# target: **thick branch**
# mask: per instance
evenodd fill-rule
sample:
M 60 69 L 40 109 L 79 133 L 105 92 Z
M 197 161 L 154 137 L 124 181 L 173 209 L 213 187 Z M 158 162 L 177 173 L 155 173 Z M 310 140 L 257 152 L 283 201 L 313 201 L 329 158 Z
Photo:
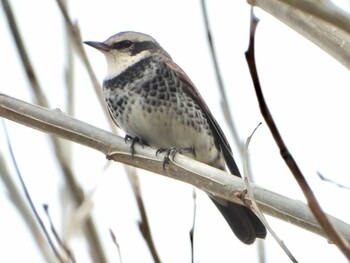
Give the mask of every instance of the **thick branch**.
M 234 194 L 245 189 L 244 182 L 239 178 L 225 172 L 201 163 L 181 155 L 176 155 L 175 162 L 167 165 L 165 172 L 163 169 L 163 156 L 156 156 L 153 148 L 135 145 L 136 154 L 132 157 L 130 153 L 130 145 L 124 143 L 124 139 L 109 132 L 100 129 L 66 115 L 59 110 L 50 110 L 21 101 L 0 93 L 0 116 L 44 132 L 90 147 L 110 156 L 113 160 L 167 176 L 193 185 L 200 189 L 225 199 L 242 204 L 242 201 Z M 299 201 L 293 200 L 252 184 L 252 188 L 256 201 L 263 212 L 270 215 L 299 226 L 305 229 L 325 237 L 326 235 L 309 209 L 305 204 Z M 327 216 L 333 225 L 350 241 L 350 226 L 347 224 L 331 216 Z
M 249 3 L 262 9 L 281 21 L 306 38 L 321 48 L 350 70 L 350 18 L 348 14 L 326 1 L 279 0 L 248 0 Z

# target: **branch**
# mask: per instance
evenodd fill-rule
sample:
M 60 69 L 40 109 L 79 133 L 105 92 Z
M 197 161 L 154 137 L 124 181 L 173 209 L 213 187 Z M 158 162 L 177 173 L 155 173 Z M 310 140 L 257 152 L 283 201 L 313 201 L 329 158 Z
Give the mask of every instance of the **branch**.
M 320 224 L 327 234 L 330 241 L 336 245 L 349 260 L 350 258 L 350 245 L 331 223 L 320 206 L 311 188 L 308 184 L 305 178 L 293 157 L 289 151 L 281 136 L 270 112 L 263 95 L 259 79 L 255 62 L 254 42 L 255 38 L 255 32 L 257 24 L 257 20 L 252 11 L 251 16 L 250 40 L 248 49 L 245 53 L 251 76 L 262 115 L 267 124 L 276 143 L 280 151 L 280 153 L 286 164 L 292 173 L 307 200 L 308 205 Z
M 338 8 L 328 1 L 310 0 L 306 1 L 300 0 L 247 0 L 252 5 L 257 6 L 269 13 L 318 46 L 332 56 L 350 70 L 350 19 L 349 14 Z
M 155 149 L 144 146 L 135 145 L 136 154 L 132 157 L 130 151 L 130 145 L 125 143 L 123 138 L 73 118 L 65 114 L 58 110 L 49 110 L 17 99 L 0 93 L 0 116 L 30 127 L 89 147 L 97 150 L 108 156 L 115 161 L 119 162 L 156 173 L 191 184 L 200 189 L 219 197 L 236 203 L 243 204 L 242 200 L 239 199 L 235 193 L 240 192 L 245 189 L 243 180 L 225 172 L 181 155 L 176 155 L 176 162 L 172 162 L 163 170 L 163 155 L 155 156 Z M 308 207 L 300 201 L 293 200 L 255 185 L 251 184 L 252 191 L 255 197 L 257 203 L 262 211 L 267 214 L 298 226 L 317 234 L 327 238 L 327 236 L 320 226 Z M 328 215 L 327 217 L 331 222 L 346 239 L 350 242 L 350 226 L 342 221 Z M 246 202 L 251 201 L 247 199 Z
M 245 148 L 243 154 L 243 177 L 246 187 L 247 191 L 247 195 L 248 194 L 252 200 L 252 201 L 250 205 L 251 208 L 255 213 L 275 240 L 281 248 L 286 254 L 293 263 L 299 262 L 295 259 L 295 257 L 294 256 L 282 240 L 280 239 L 272 228 L 267 221 L 265 217 L 256 203 L 256 201 L 253 194 L 250 186 L 250 182 L 247 161 L 248 149 L 250 142 L 253 137 L 254 134 L 258 128 L 262 123 L 260 122 L 258 126 L 254 129 L 252 133 L 247 139 L 245 144 Z M 256 23 L 258 23 L 258 20 L 256 20 Z M 251 11 L 252 13 L 252 8 Z

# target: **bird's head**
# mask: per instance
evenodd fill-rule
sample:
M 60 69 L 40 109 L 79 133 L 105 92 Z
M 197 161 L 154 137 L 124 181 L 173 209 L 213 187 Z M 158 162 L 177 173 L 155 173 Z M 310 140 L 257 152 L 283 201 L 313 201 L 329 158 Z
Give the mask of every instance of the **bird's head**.
M 157 43 L 155 39 L 148 35 L 142 33 L 127 31 L 129 32 L 122 32 L 112 36 L 103 42 L 85 41 L 84 43 L 93 47 L 97 49 L 102 52 L 105 56 L 107 61 L 108 66 L 107 79 L 109 79 L 119 75 L 121 73 L 126 69 L 139 61 L 148 57 L 154 54 L 159 54 L 170 58 L 167 52 Z

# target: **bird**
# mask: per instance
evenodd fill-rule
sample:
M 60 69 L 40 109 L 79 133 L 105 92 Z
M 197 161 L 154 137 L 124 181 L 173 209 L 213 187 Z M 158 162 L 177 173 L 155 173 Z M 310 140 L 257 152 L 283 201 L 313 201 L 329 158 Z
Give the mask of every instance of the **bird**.
M 151 146 L 161 151 L 171 149 L 166 153 L 177 151 L 198 161 L 223 170 L 227 167 L 233 175 L 242 177 L 233 156 L 231 148 L 221 128 L 194 84 L 182 69 L 173 61 L 171 57 L 154 38 L 146 34 L 132 31 L 125 31 L 113 35 L 103 42 L 91 41 L 85 41 L 84 43 L 100 51 L 105 56 L 107 63 L 107 73 L 102 85 L 103 93 L 109 113 L 114 123 L 126 133 L 126 138 L 132 140 L 132 149 L 135 142 Z M 210 198 L 226 220 L 233 232 L 239 240 L 246 244 L 252 244 L 258 238 L 264 239 L 266 235 L 266 228 L 257 216 L 248 207 L 216 197 L 208 193 Z

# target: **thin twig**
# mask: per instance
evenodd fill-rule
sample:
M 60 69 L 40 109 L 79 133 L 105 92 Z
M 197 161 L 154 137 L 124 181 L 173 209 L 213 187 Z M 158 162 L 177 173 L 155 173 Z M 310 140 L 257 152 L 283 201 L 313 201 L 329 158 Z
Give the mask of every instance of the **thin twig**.
M 251 140 L 258 127 L 262 124 L 260 122 L 259 124 L 253 131 L 251 135 L 247 138 L 244 151 L 243 158 L 244 165 L 243 166 L 243 171 L 245 186 L 246 184 L 247 194 L 249 195 L 251 203 L 251 208 L 263 223 L 273 237 L 292 262 L 296 263 L 298 262 L 288 248 L 284 243 L 278 236 L 268 223 L 265 217 L 261 211 L 255 199 L 249 180 L 248 163 L 247 165 L 248 160 L 247 158 L 248 150 Z M 251 23 L 256 22 L 254 23 L 258 23 L 258 20 L 252 20 Z
M 205 0 L 201 0 L 202 13 L 204 20 L 205 28 L 207 35 L 207 40 L 209 45 L 212 62 L 214 66 L 215 74 L 221 96 L 220 95 L 221 101 L 221 107 L 227 124 L 232 133 L 233 137 L 234 144 L 236 145 L 239 150 L 240 157 L 242 157 L 242 153 L 244 148 L 244 144 L 239 135 L 234 122 L 234 119 L 229 106 L 230 105 L 224 84 L 219 66 L 219 65 L 214 45 L 214 41 L 212 36 L 206 4 Z M 248 167 L 251 178 L 253 182 L 253 174 L 251 170 L 251 166 Z
M 214 43 L 209 22 L 208 12 L 206 7 L 205 0 L 201 0 L 202 13 L 205 24 L 205 29 L 207 33 L 207 39 L 209 44 L 211 57 L 213 62 L 218 85 L 222 100 L 221 101 L 221 107 L 227 122 L 232 133 L 235 144 L 240 149 L 239 153 L 243 153 L 244 144 L 240 138 L 233 120 L 233 116 L 232 116 L 227 98 L 226 92 L 221 75 L 221 72 L 219 68 L 219 65 L 215 50 Z M 265 243 L 258 240 L 257 246 L 259 258 L 259 262 L 261 263 L 265 262 Z M 250 161 L 247 168 L 249 173 L 251 176 L 253 182 L 253 174 L 251 170 Z M 246 158 L 249 159 L 249 153 Z
M 193 215 L 192 226 L 190 231 L 190 235 L 191 251 L 191 263 L 194 263 L 194 235 L 196 219 L 197 207 L 196 203 L 197 197 L 196 192 L 196 188 L 193 188 Z
M 323 181 L 328 182 L 335 185 L 340 188 L 344 188 L 345 189 L 350 190 L 350 186 L 347 186 L 339 183 L 324 176 L 319 172 L 317 172 L 318 177 Z
M 322 210 L 316 198 L 298 166 L 284 142 L 281 136 L 265 101 L 261 88 L 255 63 L 254 40 L 254 34 L 256 27 L 256 23 L 251 23 L 250 40 L 248 49 L 245 54 L 256 93 L 261 112 L 271 132 L 280 151 L 282 157 L 294 176 L 305 196 L 308 204 L 311 210 L 332 243 L 338 246 L 338 247 L 349 260 L 350 258 L 350 245 L 334 228 Z M 252 12 L 252 19 L 256 19 Z
M 66 94 L 67 110 L 67 114 L 71 115 L 69 116 L 74 116 L 74 105 L 75 99 L 74 94 L 74 72 L 75 74 L 74 67 L 74 56 L 72 48 L 73 46 L 72 40 L 73 42 L 72 37 L 66 26 L 65 28 L 65 35 L 66 49 L 65 47 L 66 55 L 66 65 L 64 70 L 65 74 L 65 83 L 67 93 Z M 66 0 L 64 4 L 66 7 L 66 11 L 68 7 L 67 0 Z M 65 21 L 64 24 L 66 24 Z
M 52 262 L 56 259 L 51 247 L 45 240 L 46 239 L 39 223 L 36 219 L 23 193 L 19 188 L 14 176 L 11 173 L 8 168 L 10 164 L 4 157 L 0 150 L 0 176 L 8 194 L 9 199 L 11 200 L 18 212 L 22 217 L 24 223 L 31 234 L 34 238 L 36 244 L 40 252 L 41 251 L 46 262 Z M 2 125 L 6 122 L 2 119 Z M 1 234 L 4 235 L 4 233 Z
M 248 139 L 244 148 L 243 153 L 243 171 L 244 179 L 243 177 L 246 187 L 247 191 L 251 197 L 253 202 L 252 203 L 254 207 L 255 211 L 255 213 L 258 213 L 260 219 L 264 225 L 268 230 L 271 234 L 274 237 L 274 233 L 272 229 L 268 223 L 265 217 L 261 211 L 257 203 L 252 190 L 251 185 L 252 180 L 250 174 L 251 176 L 249 157 L 248 147 L 252 136 L 254 135 L 252 134 Z M 266 261 L 266 248 L 264 240 L 258 238 L 257 242 L 258 262 L 261 263 L 265 263 Z M 255 129 L 254 129 L 253 133 L 255 133 L 256 129 L 261 125 L 261 121 Z
M 75 92 L 74 85 L 75 69 L 74 65 L 75 63 L 72 40 L 67 28 L 65 28 L 65 55 L 66 59 L 64 68 L 65 94 L 66 107 L 66 111 L 70 116 L 74 116 Z M 72 144 L 64 144 L 65 150 L 66 155 L 68 162 L 72 160 Z M 66 8 L 67 8 L 69 0 L 64 0 Z
M 118 254 L 120 263 L 124 262 L 122 261 L 121 252 L 120 246 L 118 242 L 115 234 L 113 230 L 112 232 L 112 229 L 109 229 L 110 234 L 113 242 L 115 245 L 117 249 Z
M 214 66 L 215 74 L 217 81 L 220 93 L 221 93 L 221 106 L 227 121 L 229 127 L 232 132 L 235 143 L 239 146 L 242 146 L 242 143 L 240 139 L 237 131 L 234 124 L 233 117 L 230 110 L 229 106 L 228 97 L 226 93 L 226 89 L 225 89 L 221 74 L 215 49 L 209 22 L 208 13 L 207 14 L 206 4 L 205 0 L 201 0 L 202 14 L 204 19 L 206 32 L 207 34 L 207 39 L 209 44 L 210 52 L 212 60 Z
M 57 242 L 64 251 L 66 254 L 70 259 L 72 263 L 75 263 L 76 261 L 72 251 L 66 246 L 60 237 L 54 225 L 51 217 L 49 211 L 48 212 L 49 206 L 46 204 L 44 204 L 43 207 L 47 217 L 49 221 L 51 230 Z
M 46 239 L 59 262 L 63 263 L 65 262 L 57 249 L 54 244 L 47 230 L 45 225 L 39 215 L 39 214 L 36 209 L 32 199 L 23 179 L 19 168 L 11 145 L 10 140 L 5 124 L 3 123 L 4 132 L 7 142 L 7 144 L 10 155 L 12 161 L 21 186 L 26 198 L 33 213 L 46 238 Z

